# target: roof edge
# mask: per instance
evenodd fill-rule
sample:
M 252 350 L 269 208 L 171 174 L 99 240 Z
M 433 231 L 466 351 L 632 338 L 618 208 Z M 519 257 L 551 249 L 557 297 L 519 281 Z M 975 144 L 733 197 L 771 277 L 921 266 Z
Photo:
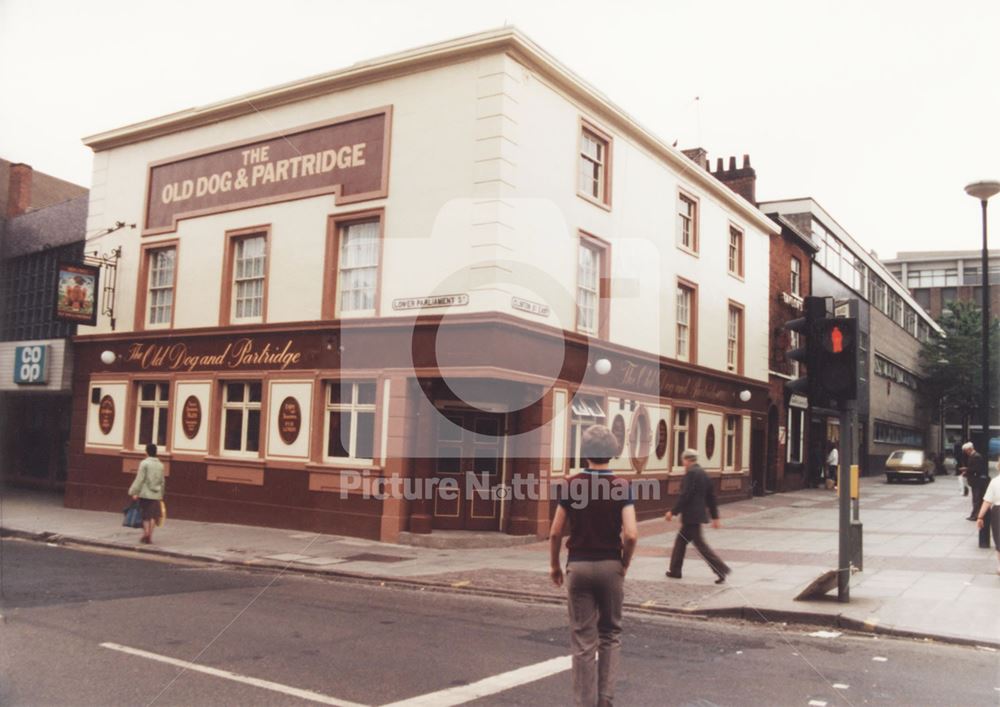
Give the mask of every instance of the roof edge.
M 646 129 L 602 93 L 575 74 L 515 27 L 506 26 L 360 62 L 347 67 L 203 106 L 191 108 L 85 137 L 82 142 L 96 152 L 139 142 L 206 125 L 361 85 L 412 73 L 434 66 L 501 51 L 534 70 L 606 121 L 690 178 L 722 201 L 730 205 L 766 233 L 778 233 L 781 229 L 752 204 L 731 190 L 711 174 L 697 167 L 691 160 Z

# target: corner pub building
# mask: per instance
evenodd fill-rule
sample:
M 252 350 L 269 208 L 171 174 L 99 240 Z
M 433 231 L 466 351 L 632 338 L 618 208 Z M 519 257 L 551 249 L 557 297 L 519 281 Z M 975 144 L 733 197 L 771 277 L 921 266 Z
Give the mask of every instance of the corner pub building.
M 106 316 L 77 336 L 73 433 L 65 504 L 72 507 L 118 510 L 147 441 L 162 447 L 171 517 L 293 528 L 398 541 L 406 535 L 463 529 L 545 537 L 551 512 L 548 483 L 580 468 L 579 432 L 596 421 L 610 426 L 622 445 L 613 467 L 628 478 L 649 480 L 657 494 L 638 503 L 641 518 L 661 513 L 680 489 L 682 448 L 696 446 L 723 499 L 747 497 L 750 466 L 763 463 L 767 393 L 768 242 L 778 229 L 755 208 L 645 129 L 515 29 L 504 28 L 358 64 L 343 70 L 95 135 L 84 141 L 95 151 L 88 231 L 119 221 L 138 225 L 100 237 L 97 248 L 122 250 L 115 324 Z M 478 473 L 476 487 L 460 482 L 446 494 L 429 482 L 460 478 L 465 470 Z M 403 480 L 432 494 L 375 493 Z M 535 483 L 533 494 L 508 493 L 516 479 Z

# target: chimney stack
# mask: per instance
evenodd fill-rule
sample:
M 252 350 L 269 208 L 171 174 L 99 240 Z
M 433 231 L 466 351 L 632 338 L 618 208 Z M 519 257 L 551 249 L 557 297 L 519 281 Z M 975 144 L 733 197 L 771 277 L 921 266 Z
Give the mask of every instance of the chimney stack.
M 700 167 L 709 171 L 709 163 L 707 150 L 700 147 L 695 148 L 685 149 L 681 151 Z
M 12 218 L 28 211 L 31 204 L 31 196 L 33 171 L 31 166 L 23 163 L 15 163 L 10 165 L 9 171 L 8 196 L 6 218 Z
M 737 169 L 736 156 L 730 156 L 728 160 L 728 167 L 723 169 L 724 160 L 719 157 L 716 164 L 716 170 L 711 173 L 733 191 L 743 197 L 752 204 L 757 205 L 755 192 L 756 176 L 755 170 L 751 167 L 749 155 L 744 154 L 741 167 Z

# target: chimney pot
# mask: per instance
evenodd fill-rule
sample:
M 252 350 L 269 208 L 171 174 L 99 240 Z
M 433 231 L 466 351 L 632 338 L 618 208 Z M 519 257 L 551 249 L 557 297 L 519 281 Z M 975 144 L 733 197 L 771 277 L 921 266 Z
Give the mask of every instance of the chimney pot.
M 748 154 L 744 154 L 743 157 L 743 161 L 742 168 L 745 169 L 750 167 L 750 159 Z
M 722 172 L 723 170 L 724 161 L 723 158 L 719 157 L 718 159 L 717 157 L 716 171 L 718 172 Z
M 731 171 L 735 171 L 736 167 L 736 160 L 735 156 L 730 156 L 729 159 L 729 170 Z

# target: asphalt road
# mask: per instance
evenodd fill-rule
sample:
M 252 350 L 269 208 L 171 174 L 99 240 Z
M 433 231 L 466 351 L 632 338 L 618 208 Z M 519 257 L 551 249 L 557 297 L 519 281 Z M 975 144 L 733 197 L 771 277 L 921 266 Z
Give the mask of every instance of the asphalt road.
M 306 576 L 282 575 L 7 540 L 3 542 L 0 641 L 0 705 L 237 705 L 308 704 L 307 698 L 332 704 L 381 705 L 431 695 L 419 704 L 569 705 L 569 673 L 558 659 L 569 654 L 564 608 L 444 593 L 346 583 Z M 1000 655 L 986 650 L 862 636 L 812 637 L 802 629 L 628 615 L 625 626 L 623 667 L 617 705 L 1000 705 Z M 539 664 L 540 680 L 506 673 Z M 491 695 L 470 701 L 468 684 L 493 689 Z M 163 661 L 194 661 L 199 671 Z

